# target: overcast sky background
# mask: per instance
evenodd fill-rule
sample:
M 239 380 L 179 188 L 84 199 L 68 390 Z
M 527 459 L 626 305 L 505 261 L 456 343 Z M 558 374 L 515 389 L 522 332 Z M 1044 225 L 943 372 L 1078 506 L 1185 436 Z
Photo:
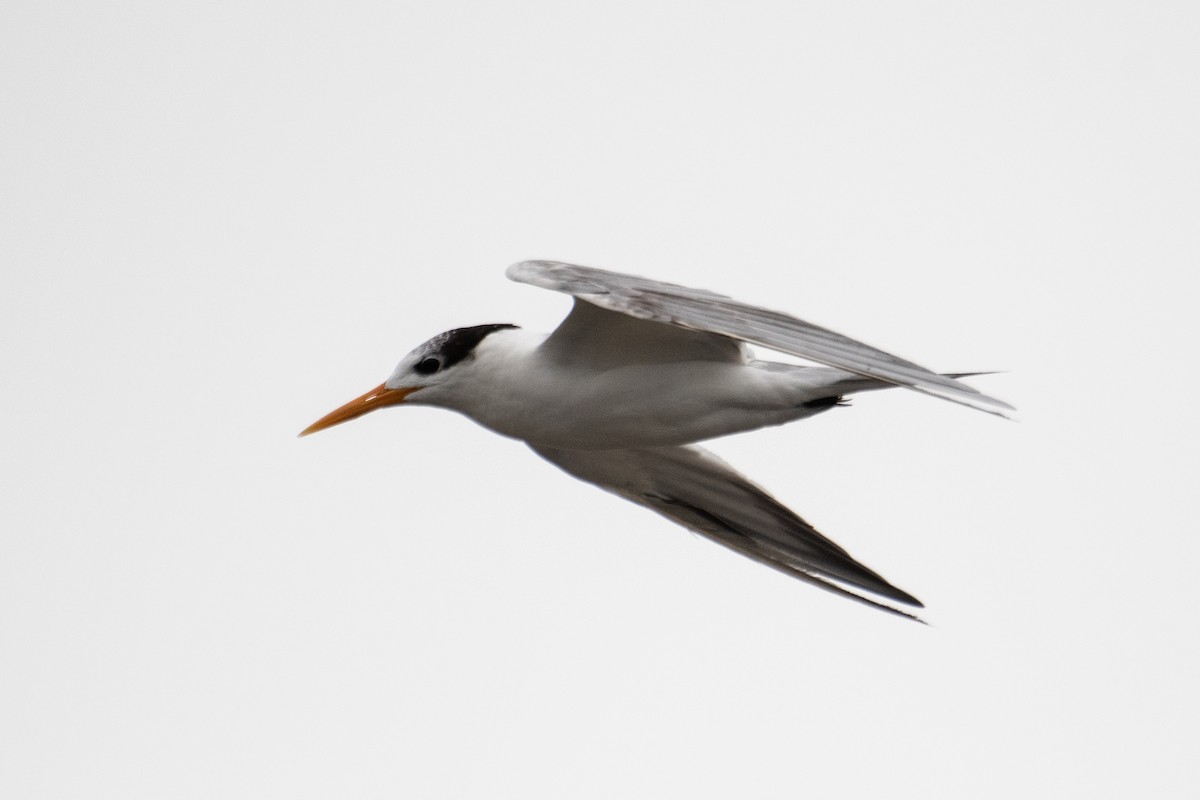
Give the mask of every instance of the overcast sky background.
M 1196 422 L 1197 267 L 1200 263 L 1200 13 L 1194 3 L 641 3 L 5 3 L 0 10 L 0 436 L 0 796 L 16 798 L 385 797 L 1185 797 L 1197 786 Z M 808 422 L 717 441 L 711 446 L 867 564 L 927 602 L 928 628 L 890 617 L 791 581 L 562 474 L 526 450 L 445 411 L 396 408 L 299 441 L 298 430 L 384 379 L 407 350 L 448 327 L 501 321 L 550 330 L 570 300 L 502 278 L 507 264 L 530 257 L 568 260 L 703 287 L 791 312 L 940 370 L 1010 370 L 974 383 L 1021 408 L 1015 424 L 907 391 L 879 392 Z

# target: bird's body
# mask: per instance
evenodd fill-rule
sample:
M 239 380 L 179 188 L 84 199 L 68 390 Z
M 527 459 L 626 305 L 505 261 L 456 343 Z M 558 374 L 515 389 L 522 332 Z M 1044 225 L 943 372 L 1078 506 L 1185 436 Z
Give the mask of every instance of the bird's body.
M 603 361 L 565 362 L 555 357 L 550 336 L 505 328 L 489 335 L 476 346 L 469 393 L 452 384 L 415 393 L 406 401 L 459 411 L 493 432 L 548 448 L 590 450 L 687 444 L 796 420 L 824 409 L 813 403 L 867 384 L 885 385 L 842 370 L 820 367 L 805 367 L 751 360 L 739 347 L 732 358 L 646 361 L 633 338 L 623 345 L 632 356 L 629 363 Z
M 900 385 L 1004 416 L 1011 407 L 956 380 L 788 315 L 743 304 L 717 294 L 594 269 L 553 262 L 523 262 L 510 268 L 508 277 L 575 295 L 575 308 L 552 334 L 534 334 L 508 324 L 457 329 L 441 334 L 410 352 L 382 385 L 311 425 L 308 434 L 390 404 L 422 404 L 456 410 L 497 433 L 527 442 L 533 450 L 568 473 L 649 508 L 740 553 L 807 582 L 897 614 L 911 616 L 856 593 L 859 589 L 901 603 L 921 605 L 913 596 L 893 586 L 695 442 L 808 417 L 833 407 L 848 393 Z M 745 343 L 753 343 L 813 360 L 826 366 L 803 366 L 753 359 Z

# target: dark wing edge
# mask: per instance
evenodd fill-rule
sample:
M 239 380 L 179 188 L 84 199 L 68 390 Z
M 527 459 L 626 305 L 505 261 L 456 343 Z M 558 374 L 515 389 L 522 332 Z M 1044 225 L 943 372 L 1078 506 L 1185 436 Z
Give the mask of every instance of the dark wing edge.
M 824 590 L 889 613 L 921 622 L 919 617 L 855 592 L 861 590 L 895 602 L 922 608 L 921 602 L 862 564 L 764 491 L 707 450 L 694 446 L 588 451 L 557 450 L 530 445 L 534 452 L 572 476 L 645 507 L 744 556 Z
M 787 314 L 746 304 L 719 294 L 615 272 L 552 261 L 534 260 L 514 264 L 505 272 L 508 279 L 569 294 L 581 300 L 634 317 L 700 331 L 719 334 L 874 378 L 1003 417 L 1011 416 L 1013 406 L 946 375 L 942 375 L 874 347 Z

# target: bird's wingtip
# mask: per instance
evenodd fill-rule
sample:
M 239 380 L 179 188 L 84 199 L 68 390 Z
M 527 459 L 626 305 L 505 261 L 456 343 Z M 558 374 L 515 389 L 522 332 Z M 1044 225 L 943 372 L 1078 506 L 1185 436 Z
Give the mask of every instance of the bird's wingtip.
M 509 279 L 518 282 L 531 282 L 535 275 L 546 267 L 558 263 L 546 260 L 524 260 L 512 264 L 505 270 L 505 276 Z

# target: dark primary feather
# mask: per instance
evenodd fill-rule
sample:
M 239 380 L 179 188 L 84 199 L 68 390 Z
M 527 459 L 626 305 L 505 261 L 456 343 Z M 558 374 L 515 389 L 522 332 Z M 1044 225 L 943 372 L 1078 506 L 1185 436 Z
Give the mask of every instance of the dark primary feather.
M 666 447 L 595 451 L 565 451 L 531 446 L 533 450 L 571 475 L 644 506 L 739 553 L 818 587 L 901 616 L 917 619 L 910 614 L 851 591 L 861 589 L 892 601 L 920 607 L 921 602 L 851 557 L 849 553 L 711 453 L 697 446 Z

